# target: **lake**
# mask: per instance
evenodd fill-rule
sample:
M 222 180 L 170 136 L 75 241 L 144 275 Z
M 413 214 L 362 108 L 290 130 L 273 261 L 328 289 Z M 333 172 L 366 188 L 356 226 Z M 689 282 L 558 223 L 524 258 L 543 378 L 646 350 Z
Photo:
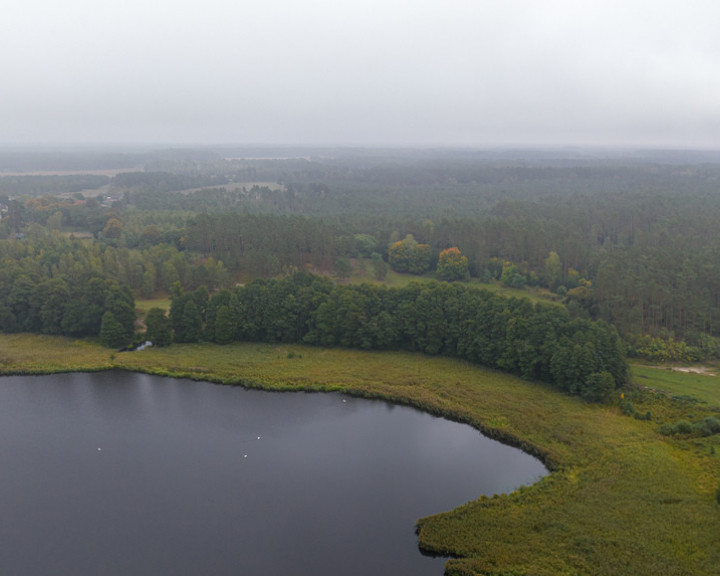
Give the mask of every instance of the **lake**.
M 444 559 L 423 556 L 418 549 L 414 523 L 421 517 L 452 509 L 483 494 L 509 492 L 548 473 L 539 461 L 516 449 L 489 439 L 470 427 L 400 406 L 328 393 L 277 393 L 121 372 L 0 378 L 0 573 L 43 575 L 282 575 L 442 575 Z

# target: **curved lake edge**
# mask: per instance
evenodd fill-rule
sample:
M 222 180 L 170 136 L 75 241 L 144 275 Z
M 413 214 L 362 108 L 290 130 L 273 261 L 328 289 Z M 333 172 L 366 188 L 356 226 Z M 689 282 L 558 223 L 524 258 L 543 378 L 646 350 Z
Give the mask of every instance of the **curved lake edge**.
M 297 393 L 314 394 L 340 394 L 362 400 L 379 401 L 416 410 L 423 413 L 459 424 L 469 426 L 487 438 L 497 441 L 509 447 L 518 449 L 535 458 L 541 462 L 549 475 L 552 471 L 544 459 L 545 453 L 513 436 L 483 425 L 476 419 L 464 417 L 450 410 L 445 410 L 431 404 L 414 401 L 410 398 L 395 395 L 372 393 L 362 389 L 308 384 L 304 385 L 295 385 L 276 383 L 272 388 L 257 381 L 243 378 L 233 379 L 214 378 L 212 373 L 176 372 L 159 369 L 139 369 L 113 365 L 86 370 L 82 369 L 69 369 L 0 371 L 0 378 L 15 376 L 44 378 L 57 374 L 86 374 L 108 372 L 115 372 L 135 374 L 144 374 L 155 377 L 191 381 L 200 384 L 208 384 L 240 388 L 268 393 L 289 394 Z M 424 543 L 421 539 L 421 523 L 425 518 L 419 518 L 415 526 L 415 533 L 418 538 L 417 546 L 420 554 L 427 557 L 442 559 L 462 558 L 451 550 L 437 549 Z M 516 492 L 540 481 L 548 475 L 544 474 L 535 478 L 534 483 L 522 485 L 509 493 Z M 459 502 L 456 507 L 462 507 L 469 502 Z M 480 495 L 480 499 L 489 497 Z M 431 516 L 444 513 L 439 512 Z
M 241 343 L 224 347 L 204 344 L 175 346 L 136 353 L 117 354 L 94 343 L 52 336 L 0 334 L 0 374 L 28 375 L 117 369 L 272 390 L 329 391 L 348 393 L 405 404 L 473 426 L 489 437 L 501 437 L 506 443 L 526 450 L 544 462 L 550 473 L 533 484 L 513 492 L 468 503 L 454 510 L 423 518 L 419 539 L 423 548 L 448 558 L 446 574 L 562 573 L 628 576 L 640 573 L 682 573 L 715 576 L 720 558 L 720 534 L 702 528 L 717 523 L 718 507 L 715 494 L 720 476 L 720 444 L 711 438 L 691 442 L 659 435 L 658 426 L 685 417 L 688 409 L 640 391 L 631 398 L 638 410 L 652 410 L 652 421 L 625 417 L 616 403 L 594 406 L 532 382 L 458 361 L 407 353 L 383 353 L 296 346 Z M 668 506 L 668 494 L 683 506 Z M 693 411 L 702 414 L 709 409 L 696 405 Z
M 319 384 L 305 384 L 301 385 L 276 382 L 271 387 L 255 380 L 243 378 L 232 379 L 213 377 L 212 372 L 203 373 L 179 371 L 171 371 L 154 368 L 132 368 L 114 365 L 103 367 L 95 367 L 91 369 L 67 369 L 6 371 L 0 369 L 0 376 L 36 376 L 40 377 L 61 374 L 105 372 L 115 371 L 142 374 L 158 377 L 189 380 L 194 382 L 284 394 L 289 393 L 338 393 L 355 398 L 373 401 L 383 401 L 394 405 L 412 408 L 435 417 L 443 418 L 452 422 L 469 426 L 488 438 L 524 452 L 540 461 L 549 473 L 538 478 L 533 484 L 540 482 L 560 467 L 548 457 L 547 452 L 515 436 L 485 425 L 476 418 L 467 417 L 450 410 L 402 396 L 370 392 L 357 388 L 345 388 L 341 386 L 327 386 Z M 421 554 L 428 557 L 450 559 L 463 557 L 450 550 L 437 548 L 423 542 L 421 538 L 421 523 L 425 518 L 419 518 L 414 530 L 418 538 L 418 549 Z M 522 485 L 510 493 L 525 489 L 530 485 Z M 460 502 L 457 507 L 462 507 L 469 502 Z
M 201 375 L 194 372 L 170 371 L 135 367 L 131 368 L 118 365 L 112 365 L 107 367 L 58 369 L 51 370 L 13 371 L 0 370 L 0 376 L 44 376 L 65 373 L 86 373 L 110 371 L 121 371 L 145 374 L 161 377 L 183 379 L 225 386 L 235 386 L 243 388 L 283 393 L 301 392 L 306 393 L 321 393 L 336 392 L 352 397 L 370 400 L 380 400 L 401 406 L 413 408 L 425 413 L 474 428 L 484 436 L 520 450 L 537 459 L 551 472 L 562 469 L 562 464 L 553 460 L 545 450 L 516 436 L 486 425 L 476 418 L 468 417 L 451 410 L 403 396 L 371 392 L 358 388 L 348 388 L 315 384 L 298 385 L 275 382 L 272 387 L 255 380 L 243 378 L 229 379 L 213 377 L 212 371 Z
M 247 574 L 350 574 L 387 573 L 439 575 L 446 559 L 419 553 L 416 518 L 453 508 L 460 502 L 530 484 L 548 472 L 537 459 L 484 437 L 473 428 L 408 407 L 336 393 L 283 393 L 114 370 L 101 372 L 11 376 L 0 379 L 3 440 L 0 452 L 8 457 L 0 503 L 8 521 L 0 531 L 9 548 L 0 563 L 6 573 L 53 574 L 58 565 L 95 574 L 105 565 L 109 573 L 163 574 L 157 568 L 192 566 L 194 574 L 205 557 L 215 574 L 233 574 L 239 565 Z

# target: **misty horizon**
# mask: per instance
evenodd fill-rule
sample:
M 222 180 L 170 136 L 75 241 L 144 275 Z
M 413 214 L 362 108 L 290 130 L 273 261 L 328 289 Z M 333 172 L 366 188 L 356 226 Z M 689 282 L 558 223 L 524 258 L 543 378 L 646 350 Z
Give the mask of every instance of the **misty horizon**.
M 30 0 L 7 7 L 0 26 L 5 50 L 0 52 L 4 83 L 0 101 L 0 144 L 6 146 L 43 145 L 239 145 L 337 147 L 543 148 L 560 146 L 683 149 L 720 149 L 720 73 L 720 40 L 714 25 L 720 18 L 720 4 L 704 0 L 688 4 L 673 0 L 624 2 L 561 0 L 550 5 L 526 0 L 516 2 L 358 1 L 330 4 L 316 0 L 301 5 L 287 0 L 247 0 L 234 4 L 219 0 L 146 3 L 132 0 L 114 6 L 79 0 L 58 4 L 47 0 Z

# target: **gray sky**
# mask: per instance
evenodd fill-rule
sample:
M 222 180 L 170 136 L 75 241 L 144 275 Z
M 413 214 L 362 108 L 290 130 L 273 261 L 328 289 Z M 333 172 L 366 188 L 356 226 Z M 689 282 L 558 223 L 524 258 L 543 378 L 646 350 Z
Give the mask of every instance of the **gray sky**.
M 720 2 L 714 0 L 24 0 L 5 4 L 0 21 L 0 143 L 251 143 L 369 145 L 601 145 L 720 148 Z

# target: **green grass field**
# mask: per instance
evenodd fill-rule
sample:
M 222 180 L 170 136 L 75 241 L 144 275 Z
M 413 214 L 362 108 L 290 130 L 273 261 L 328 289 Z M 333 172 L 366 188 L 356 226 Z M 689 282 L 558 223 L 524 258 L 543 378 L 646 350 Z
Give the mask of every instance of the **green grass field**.
M 160 296 L 152 299 L 136 299 L 135 304 L 136 313 L 138 318 L 144 318 L 149 310 L 156 307 L 166 310 L 169 310 L 171 305 L 171 301 L 169 296 Z
M 374 279 L 372 259 L 359 259 L 355 262 L 354 271 L 348 282 L 355 284 L 368 283 L 376 283 L 395 288 L 403 287 L 415 281 L 424 282 L 436 279 L 434 274 L 418 275 L 397 273 L 389 269 L 384 280 L 380 282 Z M 522 289 L 510 288 L 497 281 L 486 283 L 482 282 L 478 279 L 470 279 L 466 284 L 508 297 L 526 298 L 536 302 L 550 303 L 559 302 L 563 299 L 559 296 L 539 287 L 529 287 Z
M 115 368 L 280 390 L 335 390 L 368 397 L 381 397 L 460 420 L 542 457 L 553 473 L 533 485 L 509 494 L 481 497 L 454 510 L 419 520 L 419 541 L 424 550 L 455 556 L 446 563 L 447 574 L 504 575 L 717 575 L 720 564 L 720 509 L 715 494 L 720 482 L 720 437 L 665 437 L 657 431 L 662 424 L 684 418 L 696 421 L 716 412 L 716 406 L 675 400 L 653 392 L 624 392 L 639 414 L 652 413 L 649 421 L 623 415 L 617 404 L 603 406 L 588 404 L 544 386 L 451 359 L 400 353 L 375 353 L 347 350 L 255 344 L 211 345 L 178 345 L 139 352 L 115 353 L 90 343 L 28 335 L 0 336 L 0 373 L 20 373 Z M 662 384 L 648 375 L 648 386 Z
M 688 396 L 720 408 L 720 377 L 715 369 L 702 367 L 695 368 L 700 372 L 682 371 L 674 367 L 660 366 L 648 366 L 636 364 L 631 366 L 631 373 L 634 383 L 640 386 L 645 386 L 677 396 Z

